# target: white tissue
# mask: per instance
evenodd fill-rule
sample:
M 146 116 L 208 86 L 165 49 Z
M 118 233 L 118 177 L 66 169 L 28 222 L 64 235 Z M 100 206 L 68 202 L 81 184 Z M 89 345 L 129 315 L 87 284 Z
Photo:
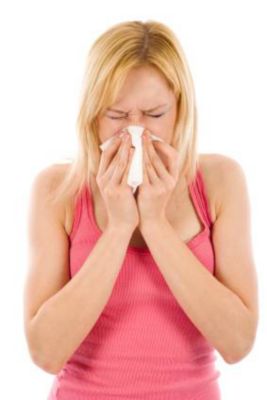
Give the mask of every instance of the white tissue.
M 143 158 L 142 135 L 145 128 L 143 126 L 135 125 L 130 125 L 122 130 L 124 131 L 126 130 L 130 133 L 130 138 L 135 149 L 129 171 L 127 180 L 127 184 L 131 186 L 134 194 L 139 185 L 143 182 L 143 169 L 142 162 Z M 114 136 L 113 136 L 107 140 L 100 145 L 101 150 L 105 150 L 110 145 L 112 140 Z M 161 138 L 153 134 L 149 134 L 152 140 L 164 142 Z M 121 133 L 119 136 L 123 135 Z

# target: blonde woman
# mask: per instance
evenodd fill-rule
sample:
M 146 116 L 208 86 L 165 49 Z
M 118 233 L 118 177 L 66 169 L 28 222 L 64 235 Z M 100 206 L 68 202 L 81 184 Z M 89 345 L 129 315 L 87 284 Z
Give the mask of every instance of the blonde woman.
M 173 32 L 164 24 L 154 21 L 131 21 L 117 24 L 102 34 L 90 49 L 77 121 L 79 147 L 73 163 L 51 165 L 38 173 L 33 182 L 29 218 L 30 266 L 25 287 L 25 332 L 32 361 L 45 371 L 56 375 L 49 396 L 49 400 L 81 400 L 118 398 L 183 400 L 188 399 L 217 400 L 221 398 L 219 381 L 220 372 L 215 368 L 216 350 L 228 364 L 240 362 L 251 350 L 255 339 L 258 319 L 257 283 L 251 243 L 249 197 L 244 173 L 238 162 L 222 154 L 197 154 L 197 114 L 193 82 L 182 47 Z M 145 129 L 142 139 L 143 157 L 143 180 L 135 194 L 126 182 L 133 154 L 129 132 L 121 140 L 120 133 L 129 125 L 139 125 Z M 114 140 L 108 149 L 101 151 L 99 146 L 112 136 Z M 163 142 L 151 141 L 151 134 L 157 135 Z

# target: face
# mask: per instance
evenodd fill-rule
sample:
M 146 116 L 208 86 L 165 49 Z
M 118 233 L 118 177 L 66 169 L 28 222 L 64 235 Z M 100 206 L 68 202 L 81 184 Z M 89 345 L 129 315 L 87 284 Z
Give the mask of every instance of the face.
M 120 133 L 121 130 L 129 125 L 140 125 L 170 144 L 173 134 L 174 126 L 176 118 L 176 98 L 173 92 L 169 87 L 166 81 L 156 69 L 148 66 L 133 69 L 129 73 L 115 103 L 106 109 L 99 115 L 97 119 L 99 138 L 101 143 L 113 136 Z

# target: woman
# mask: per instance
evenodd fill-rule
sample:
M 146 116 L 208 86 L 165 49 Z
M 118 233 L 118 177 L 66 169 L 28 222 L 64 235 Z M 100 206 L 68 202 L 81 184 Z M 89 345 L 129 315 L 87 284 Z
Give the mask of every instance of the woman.
M 52 165 L 38 173 L 34 181 L 30 209 L 29 232 L 31 263 L 25 287 L 25 331 L 32 360 L 42 369 L 56 375 L 49 399 L 106 399 L 112 396 L 123 398 L 176 399 L 199 398 L 207 400 L 220 400 L 219 373 L 215 368 L 216 350 L 228 364 L 238 362 L 249 353 L 255 340 L 258 317 L 257 284 L 250 237 L 250 213 L 247 187 L 242 167 L 231 158 L 218 154 L 197 154 L 197 120 L 193 82 L 181 45 L 171 30 L 161 23 L 132 21 L 116 24 L 99 37 L 89 53 L 78 120 L 79 148 L 74 162 L 66 165 Z M 120 132 L 130 124 L 143 126 L 143 181 L 134 194 L 126 181 L 133 154 L 129 135 L 120 140 Z M 101 152 L 99 146 L 113 136 L 113 142 L 109 148 Z M 149 141 L 151 133 L 161 138 L 163 142 Z

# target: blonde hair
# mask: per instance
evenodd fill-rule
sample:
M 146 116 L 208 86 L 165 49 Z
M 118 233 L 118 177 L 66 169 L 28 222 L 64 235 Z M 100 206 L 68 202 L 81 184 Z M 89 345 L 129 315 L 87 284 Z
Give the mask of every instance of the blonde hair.
M 179 152 L 180 168 L 180 176 L 184 175 L 189 183 L 194 179 L 198 163 L 197 150 L 197 114 L 195 102 L 195 95 L 193 82 L 184 52 L 175 34 L 165 24 L 151 20 L 146 22 L 138 21 L 131 21 L 119 23 L 113 26 L 106 31 L 95 41 L 88 54 L 86 68 L 82 83 L 80 106 L 76 123 L 78 136 L 78 151 L 66 175 L 58 187 L 53 200 L 62 199 L 66 195 L 79 194 L 85 184 L 89 182 L 90 173 L 96 175 L 101 154 L 99 147 L 100 143 L 97 131 L 97 116 L 107 107 L 114 103 L 130 69 L 142 66 L 152 66 L 165 77 L 167 83 L 174 93 L 177 100 L 177 115 L 171 145 Z

